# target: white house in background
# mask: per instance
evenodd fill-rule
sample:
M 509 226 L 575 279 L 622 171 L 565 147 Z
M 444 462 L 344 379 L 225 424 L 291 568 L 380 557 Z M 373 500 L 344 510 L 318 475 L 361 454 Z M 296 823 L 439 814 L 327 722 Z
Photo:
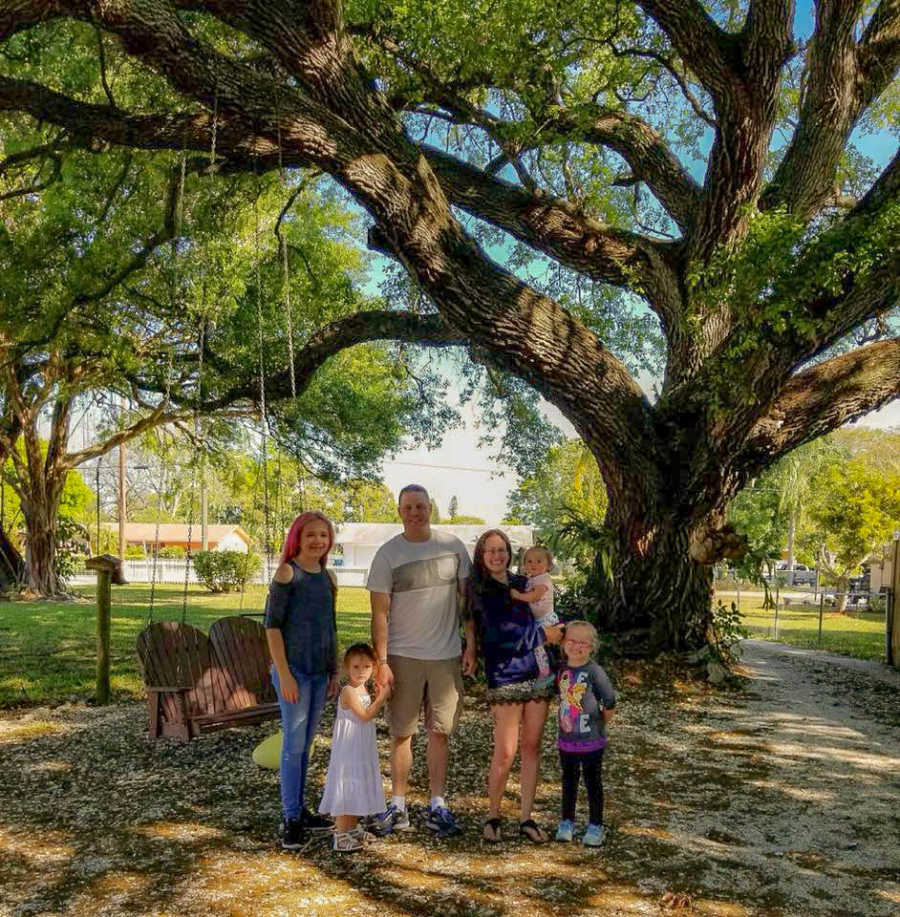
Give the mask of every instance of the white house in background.
M 126 547 L 133 546 L 141 547 L 147 554 L 153 553 L 154 544 L 160 548 L 171 547 L 180 547 L 186 549 L 188 544 L 189 525 L 179 523 L 138 523 L 130 522 L 124 525 Z M 245 553 L 249 551 L 250 539 L 246 532 L 237 525 L 207 525 L 207 540 L 208 550 L 219 551 L 234 551 Z M 195 522 L 190 528 L 190 544 L 192 552 L 201 550 L 201 525 Z M 106 523 L 103 527 L 108 531 L 118 534 L 118 523 Z
M 884 545 L 881 550 L 874 553 L 868 558 L 870 582 L 869 588 L 871 592 L 877 593 L 883 588 L 892 588 L 892 583 L 896 580 L 893 568 L 894 564 L 900 557 L 900 531 L 895 536 L 895 540 Z
M 335 537 L 335 544 L 340 546 L 343 553 L 341 564 L 344 568 L 367 571 L 378 548 L 389 539 L 402 532 L 403 526 L 398 523 L 359 523 L 347 522 L 338 525 Z M 481 524 L 442 524 L 438 523 L 433 525 L 433 529 L 453 534 L 465 544 L 471 557 L 477 538 L 489 527 Z M 533 531 L 530 526 L 511 525 L 501 527 L 510 539 L 514 552 L 521 548 L 526 549 L 534 544 Z

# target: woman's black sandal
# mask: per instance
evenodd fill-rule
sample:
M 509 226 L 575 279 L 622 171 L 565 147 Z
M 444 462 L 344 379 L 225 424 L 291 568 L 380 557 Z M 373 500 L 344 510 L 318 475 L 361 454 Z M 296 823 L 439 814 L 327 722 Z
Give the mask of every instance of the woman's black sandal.
M 519 829 L 520 836 L 524 837 L 534 844 L 542 844 L 547 842 L 549 838 L 536 822 L 532 819 L 528 819 L 520 822 Z
M 502 821 L 499 817 L 487 819 L 484 823 L 483 828 L 483 839 L 490 843 L 497 843 L 502 839 L 500 829 Z M 488 836 L 488 829 L 492 836 Z

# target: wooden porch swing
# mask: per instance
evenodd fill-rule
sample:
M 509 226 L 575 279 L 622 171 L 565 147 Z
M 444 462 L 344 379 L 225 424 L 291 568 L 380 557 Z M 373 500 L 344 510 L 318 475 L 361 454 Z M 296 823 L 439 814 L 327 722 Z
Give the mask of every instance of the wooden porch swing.
M 271 660 L 263 624 L 246 616 L 229 616 L 213 622 L 208 635 L 186 622 L 188 575 L 191 559 L 191 538 L 193 523 L 193 501 L 197 461 L 192 463 L 191 495 L 188 530 L 188 548 L 183 595 L 181 621 L 153 621 L 154 590 L 156 578 L 156 565 L 154 556 L 147 626 L 137 639 L 137 650 L 147 687 L 149 736 L 154 739 L 165 736 L 187 740 L 213 730 L 254 724 L 279 716 L 279 706 L 270 675 Z M 260 406 L 262 418 L 262 469 L 265 476 L 267 430 L 263 352 L 263 329 L 259 266 L 259 224 L 257 187 L 256 238 L 256 302 L 259 331 Z M 267 556 L 271 556 L 269 533 L 269 494 L 264 486 L 265 531 Z M 206 325 L 203 321 L 199 336 L 198 378 L 202 378 Z M 293 391 L 293 337 L 288 299 L 288 337 L 291 359 L 291 380 Z M 198 382 L 195 431 L 199 422 L 199 406 L 202 386 Z M 290 286 L 284 257 L 285 287 Z M 183 196 L 184 164 L 182 159 L 182 186 L 180 192 Z M 182 207 L 179 203 L 178 218 L 180 224 Z M 211 160 L 215 158 L 214 139 Z

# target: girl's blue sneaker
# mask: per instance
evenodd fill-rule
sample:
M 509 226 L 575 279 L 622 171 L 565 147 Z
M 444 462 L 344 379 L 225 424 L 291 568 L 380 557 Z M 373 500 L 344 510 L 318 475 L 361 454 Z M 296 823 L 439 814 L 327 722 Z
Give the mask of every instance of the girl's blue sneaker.
M 593 847 L 598 847 L 602 845 L 604 840 L 604 830 L 603 825 L 589 824 L 583 837 L 582 842 L 584 846 Z
M 574 835 L 574 823 L 570 820 L 562 820 L 559 824 L 556 833 L 555 840 L 559 842 L 572 842 Z

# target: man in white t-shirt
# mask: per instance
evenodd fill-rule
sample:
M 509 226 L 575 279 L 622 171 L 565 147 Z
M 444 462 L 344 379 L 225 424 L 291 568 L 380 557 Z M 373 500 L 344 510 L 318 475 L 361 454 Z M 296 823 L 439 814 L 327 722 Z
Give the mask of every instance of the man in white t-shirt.
M 462 705 L 462 674 L 475 674 L 474 623 L 466 622 L 466 646 L 461 669 L 460 610 L 472 566 L 465 545 L 453 535 L 430 530 L 431 503 L 427 491 L 419 485 L 408 485 L 400 491 L 398 509 L 405 530 L 381 546 L 372 561 L 366 585 L 370 593 L 372 613 L 371 633 L 379 664 L 376 681 L 393 690 L 386 709 L 391 738 L 392 801 L 375 826 L 384 830 L 410 828 L 405 798 L 412 761 L 412 738 L 418 729 L 419 712 L 424 702 L 425 726 L 428 733 L 427 758 L 431 799 L 427 827 L 442 837 L 461 831 L 444 800 L 449 737 L 457 725 Z

